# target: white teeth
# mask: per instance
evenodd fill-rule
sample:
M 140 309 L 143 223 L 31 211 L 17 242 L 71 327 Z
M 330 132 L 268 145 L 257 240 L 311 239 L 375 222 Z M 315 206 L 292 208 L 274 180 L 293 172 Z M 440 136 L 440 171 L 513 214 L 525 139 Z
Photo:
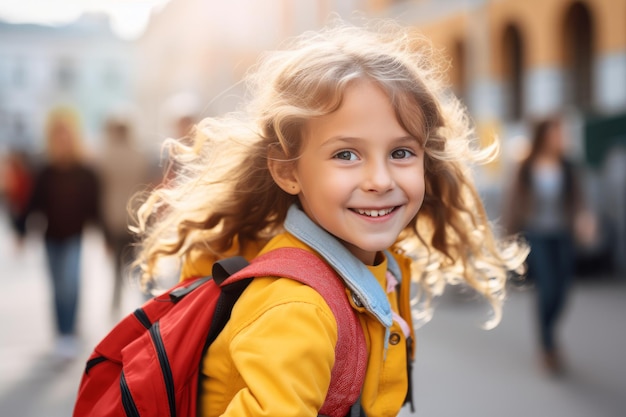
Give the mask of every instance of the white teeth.
M 370 210 L 356 209 L 356 210 L 359 214 L 364 215 L 371 217 L 377 217 L 386 215 L 393 211 L 393 208 L 387 208 L 389 209 L 377 210 Z

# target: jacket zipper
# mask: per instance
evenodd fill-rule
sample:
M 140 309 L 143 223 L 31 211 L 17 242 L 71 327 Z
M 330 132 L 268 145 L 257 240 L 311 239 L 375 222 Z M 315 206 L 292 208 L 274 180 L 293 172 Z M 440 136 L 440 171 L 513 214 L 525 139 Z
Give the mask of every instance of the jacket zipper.
M 126 381 L 123 371 L 122 370 L 120 381 L 120 385 L 122 397 L 122 402 L 125 412 L 128 417 L 140 417 L 140 416 L 133 399 Z
M 175 396 L 175 391 L 172 372 L 167 356 L 167 354 L 160 333 L 160 328 L 158 320 L 151 326 L 149 331 L 156 349 L 157 354 L 161 368 L 167 393 L 170 412 L 170 417 L 176 417 Z

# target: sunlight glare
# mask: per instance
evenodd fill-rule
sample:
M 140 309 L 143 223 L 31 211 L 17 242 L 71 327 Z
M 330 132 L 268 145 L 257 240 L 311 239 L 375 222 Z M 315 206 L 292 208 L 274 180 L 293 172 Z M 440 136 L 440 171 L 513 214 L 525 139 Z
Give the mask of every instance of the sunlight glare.
M 70 23 L 86 12 L 103 12 L 111 17 L 111 28 L 120 38 L 130 39 L 138 37 L 145 29 L 152 11 L 162 8 L 169 0 L 57 0 L 53 1 L 45 0 L 31 0 L 27 2 L 20 0 L 2 0 L 0 4 L 0 19 L 12 23 L 31 23 L 49 25 L 57 25 Z

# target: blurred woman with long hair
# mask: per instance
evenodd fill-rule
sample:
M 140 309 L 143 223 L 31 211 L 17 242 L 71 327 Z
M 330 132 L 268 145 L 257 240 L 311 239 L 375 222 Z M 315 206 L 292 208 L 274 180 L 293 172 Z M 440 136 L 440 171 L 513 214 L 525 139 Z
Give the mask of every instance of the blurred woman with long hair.
M 537 311 L 539 338 L 543 364 L 550 373 L 560 373 L 563 369 L 562 359 L 557 341 L 556 330 L 564 310 L 574 271 L 576 239 L 588 239 L 591 228 L 589 213 L 585 208 L 581 181 L 575 166 L 566 156 L 566 138 L 562 119 L 555 116 L 537 122 L 534 127 L 529 153 L 521 163 L 514 180 L 504 217 L 508 232 L 521 233 L 528 239 L 531 249 L 528 259 L 529 275 L 535 284 L 537 295 Z

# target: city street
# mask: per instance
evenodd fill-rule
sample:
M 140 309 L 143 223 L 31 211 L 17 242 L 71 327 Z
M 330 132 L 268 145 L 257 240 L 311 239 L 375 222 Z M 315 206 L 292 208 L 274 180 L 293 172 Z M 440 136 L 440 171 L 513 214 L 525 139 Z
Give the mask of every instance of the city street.
M 454 290 L 437 301 L 434 319 L 418 331 L 418 353 L 414 371 L 416 410 L 417 416 L 544 417 L 626 417 L 626 278 L 598 277 L 577 280 L 562 328 L 562 339 L 569 372 L 560 378 L 548 377 L 540 367 L 535 346 L 532 289 L 510 291 L 501 326 L 487 332 L 479 327 L 487 317 L 485 305 Z M 79 325 L 83 346 L 80 358 L 73 362 L 60 362 L 51 355 L 54 340 L 49 290 L 41 242 L 32 235 L 19 251 L 14 247 L 5 218 L 0 218 L 0 291 L 2 295 L 0 333 L 0 416 L 5 417 L 67 417 L 71 415 L 75 395 L 85 360 L 90 350 L 117 318 L 112 316 L 109 308 L 112 276 L 111 265 L 100 235 L 92 231 L 86 234 Z M 123 305 L 124 311 L 130 312 L 142 301 L 137 289 L 128 288 Z M 400 416 L 411 416 L 405 408 Z

